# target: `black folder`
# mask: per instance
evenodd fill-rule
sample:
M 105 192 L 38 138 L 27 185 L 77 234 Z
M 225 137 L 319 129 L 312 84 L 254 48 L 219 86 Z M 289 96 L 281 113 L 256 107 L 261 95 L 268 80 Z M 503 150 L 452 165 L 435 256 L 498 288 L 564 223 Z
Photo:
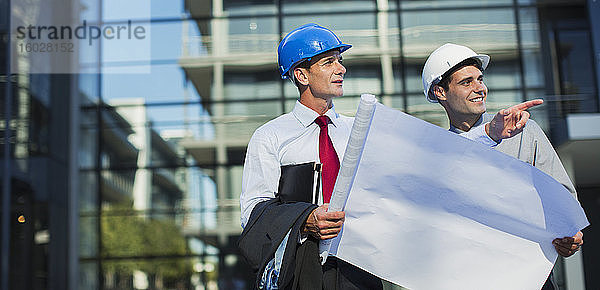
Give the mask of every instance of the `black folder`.
M 321 169 L 321 163 L 310 162 L 309 163 L 297 164 L 281 166 L 281 174 L 277 195 L 284 202 L 299 202 L 318 203 Z

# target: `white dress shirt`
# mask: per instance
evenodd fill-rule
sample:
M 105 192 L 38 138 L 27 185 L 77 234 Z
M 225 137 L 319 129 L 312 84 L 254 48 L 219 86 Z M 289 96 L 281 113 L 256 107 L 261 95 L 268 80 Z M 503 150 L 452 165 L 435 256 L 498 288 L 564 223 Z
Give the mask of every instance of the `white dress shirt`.
M 319 138 L 320 128 L 314 121 L 320 114 L 297 101 L 293 110 L 268 122 L 256 130 L 249 142 L 245 160 L 242 182 L 242 192 L 240 197 L 241 215 L 241 225 L 245 226 L 255 205 L 262 201 L 275 197 L 281 172 L 280 167 L 284 165 L 299 164 L 310 162 L 319 162 Z M 337 114 L 333 107 L 324 114 L 332 120 L 328 126 L 328 133 L 341 163 L 349 137 L 354 118 Z
M 320 127 L 313 121 L 320 115 L 297 101 L 293 110 L 268 122 L 257 129 L 249 141 L 244 165 L 242 181 L 242 192 L 240 197 L 241 215 L 241 224 L 244 228 L 255 205 L 261 202 L 275 197 L 275 193 L 278 189 L 279 180 L 281 172 L 280 167 L 284 165 L 299 164 L 310 162 L 319 162 L 319 139 Z M 333 107 L 324 114 L 332 120 L 328 126 L 328 132 L 341 164 L 350 134 L 354 118 L 337 114 Z M 489 146 L 494 146 L 498 144 L 487 136 L 484 130 L 472 130 L 461 135 Z

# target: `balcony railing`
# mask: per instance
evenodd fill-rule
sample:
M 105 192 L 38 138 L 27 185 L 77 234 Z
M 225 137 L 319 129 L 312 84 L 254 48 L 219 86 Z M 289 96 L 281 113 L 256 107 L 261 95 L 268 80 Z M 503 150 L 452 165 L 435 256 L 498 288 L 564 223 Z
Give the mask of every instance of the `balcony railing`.
M 134 179 L 133 177 L 129 177 L 112 171 L 102 170 L 101 175 L 105 185 L 112 187 L 110 189 L 120 195 L 112 197 L 118 200 L 123 200 L 128 198 L 132 198 Z
M 405 56 L 410 57 L 424 58 L 444 40 L 460 43 L 471 43 L 472 48 L 479 51 L 515 51 L 517 43 L 516 38 L 516 24 L 468 24 L 446 25 L 423 25 L 403 28 L 400 32 L 399 28 L 382 29 L 342 30 L 336 31 L 343 41 L 354 45 L 353 51 L 369 52 L 375 54 L 384 53 L 388 50 L 395 50 L 399 52 L 399 37 L 403 35 Z M 274 52 L 280 39 L 278 34 L 232 34 L 215 36 L 211 35 L 184 37 L 182 57 L 187 58 L 255 54 L 261 54 L 272 55 L 275 62 Z M 536 24 L 523 23 L 520 27 L 524 33 L 537 31 Z M 539 43 L 526 40 L 521 45 L 527 49 L 539 49 Z M 478 39 L 477 43 L 473 43 L 474 38 Z
M 548 95 L 544 97 L 544 99 L 550 108 L 549 117 L 560 118 L 565 118 L 568 114 L 581 113 L 596 113 L 600 112 L 598 104 L 598 96 L 593 94 L 573 94 L 571 95 Z

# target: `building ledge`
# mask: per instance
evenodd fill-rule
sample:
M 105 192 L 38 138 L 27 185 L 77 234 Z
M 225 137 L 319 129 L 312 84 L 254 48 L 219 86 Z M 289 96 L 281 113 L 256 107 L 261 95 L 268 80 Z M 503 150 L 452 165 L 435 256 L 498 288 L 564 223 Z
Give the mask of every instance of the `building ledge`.
M 600 139 L 600 113 L 580 113 L 576 114 L 569 114 L 566 119 L 567 123 L 568 137 L 570 141 L 575 140 L 589 140 Z

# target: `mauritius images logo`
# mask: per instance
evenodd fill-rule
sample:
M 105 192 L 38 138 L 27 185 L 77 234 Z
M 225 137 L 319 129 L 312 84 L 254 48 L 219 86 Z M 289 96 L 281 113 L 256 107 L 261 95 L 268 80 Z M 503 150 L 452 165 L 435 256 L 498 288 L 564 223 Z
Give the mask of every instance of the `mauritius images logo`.
M 68 25 L 55 26 L 51 25 L 46 26 L 30 25 L 25 26 L 23 25 L 16 27 L 16 37 L 18 40 L 33 41 L 61 41 L 84 40 L 90 47 L 101 39 L 108 41 L 121 40 L 145 40 L 147 35 L 146 27 L 139 25 L 133 25 L 130 19 L 126 24 L 116 25 L 105 25 L 101 26 L 95 25 L 88 25 L 87 21 L 83 20 L 82 24 L 75 27 Z

